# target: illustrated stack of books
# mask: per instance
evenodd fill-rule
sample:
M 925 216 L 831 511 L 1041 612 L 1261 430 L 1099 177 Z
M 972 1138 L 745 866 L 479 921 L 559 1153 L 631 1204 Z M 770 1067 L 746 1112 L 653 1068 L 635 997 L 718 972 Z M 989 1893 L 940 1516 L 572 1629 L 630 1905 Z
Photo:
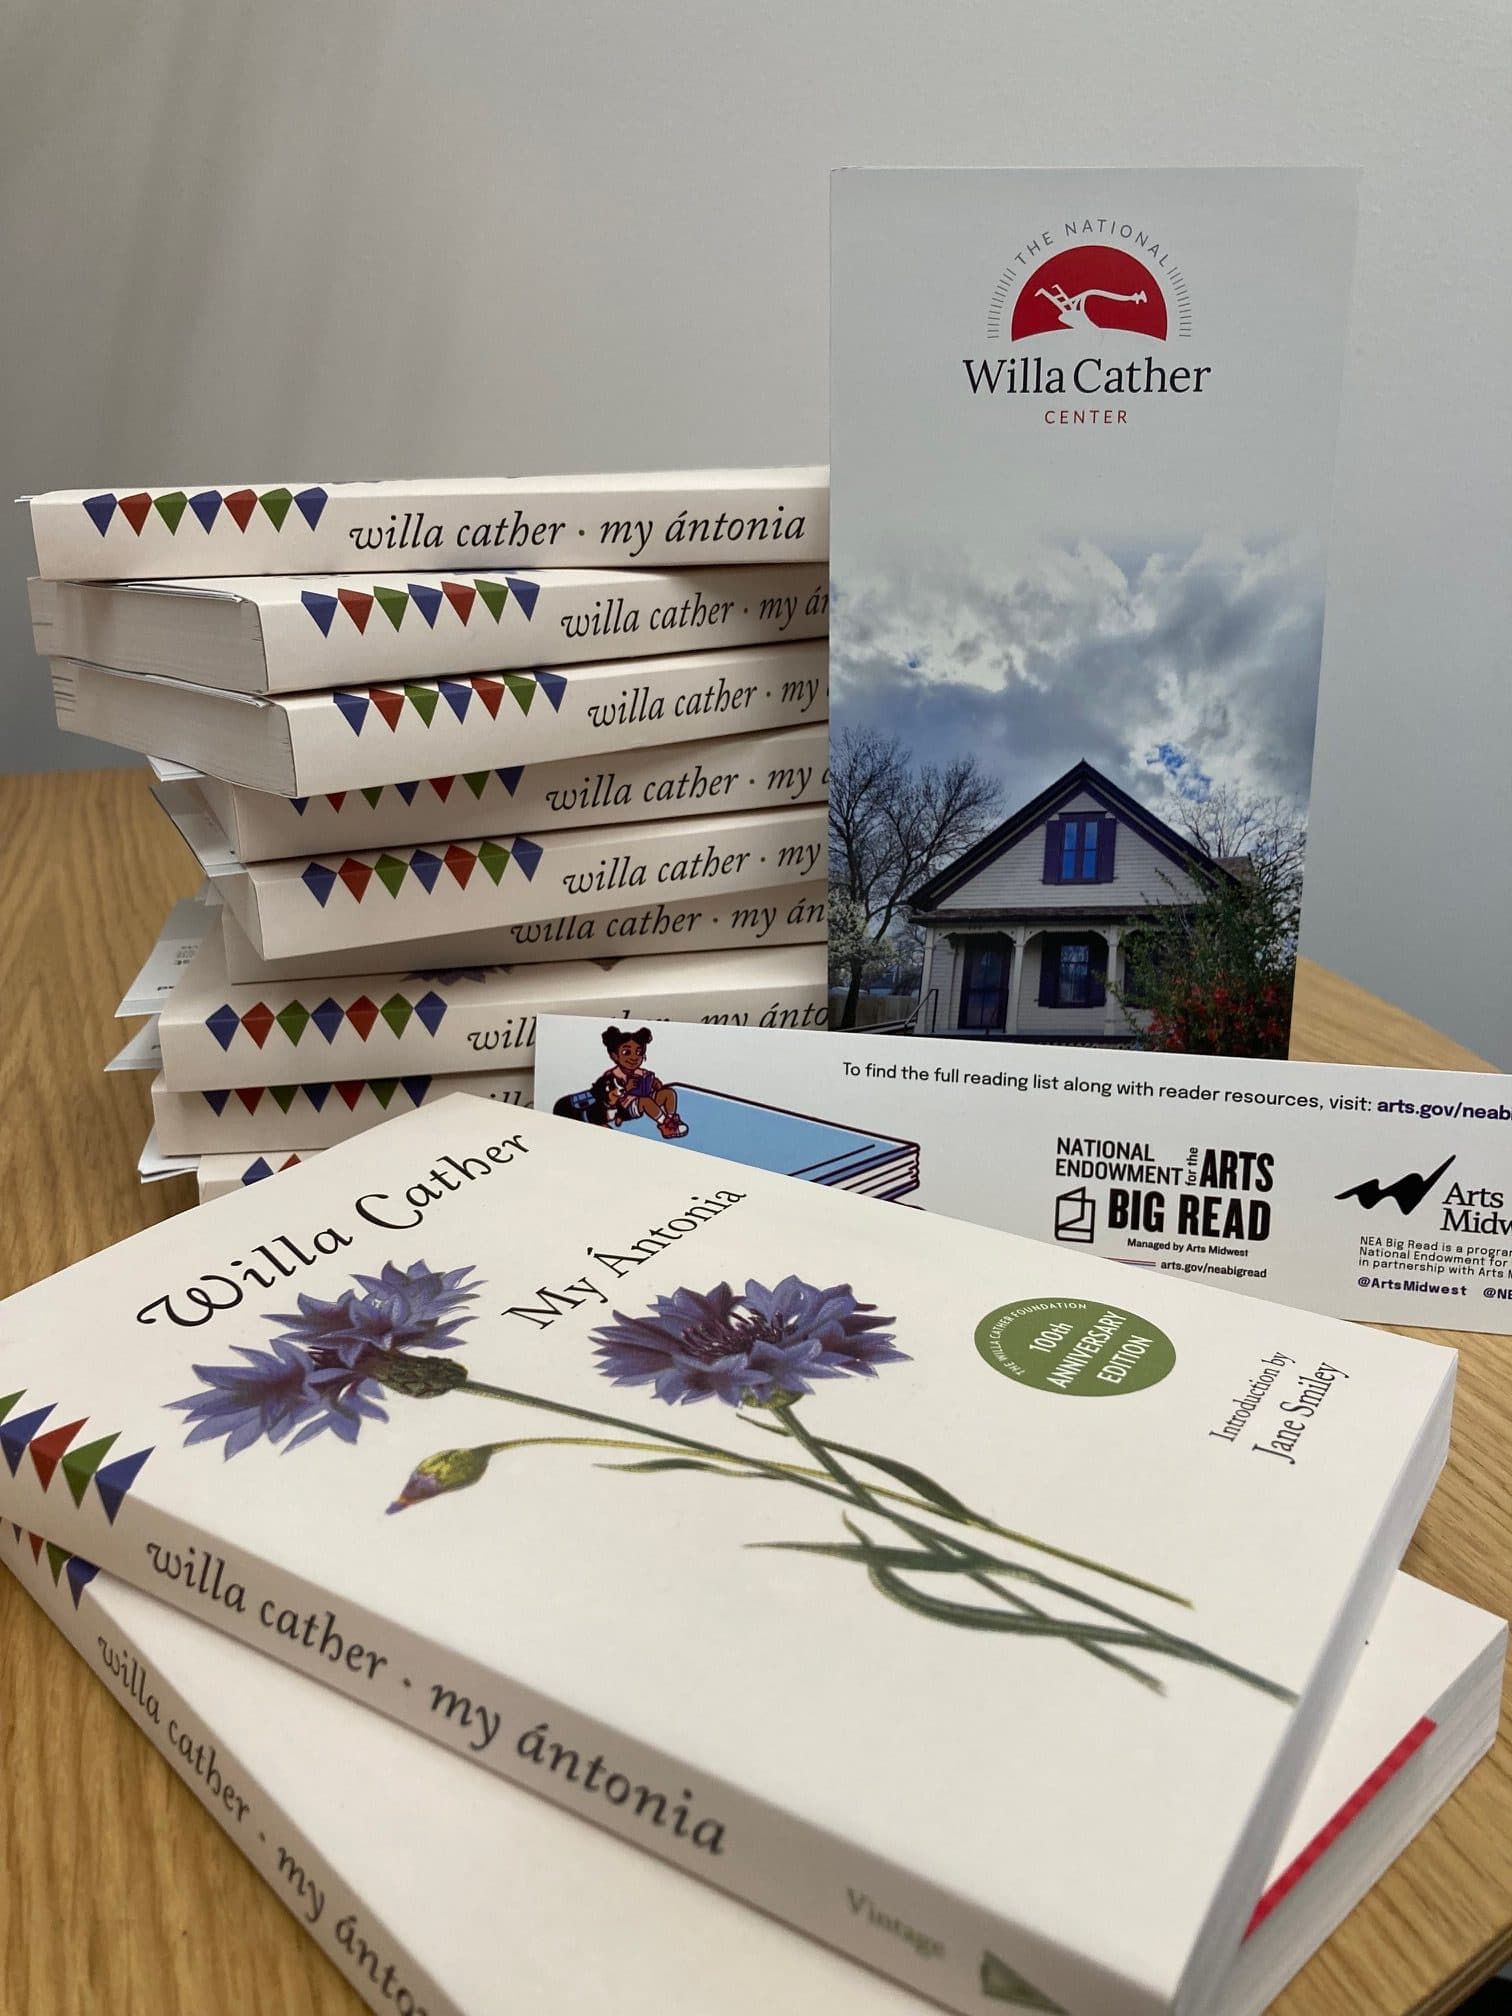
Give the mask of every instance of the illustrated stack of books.
M 79 1264 L 0 1307 L 0 1555 L 373 2010 L 456 2016 L 610 2008 L 640 2016 L 823 2010 L 865 2016 L 1022 2009 L 1060 2016 L 1256 2016 L 1487 1750 L 1497 1722 L 1506 1626 L 1397 1572 L 1449 1446 L 1453 1351 L 921 1213 L 883 1211 L 834 1187 L 472 1098 L 449 1098 Z M 85 1896 L 69 1951 L 86 1953 L 97 1931 Z
M 528 1099 L 534 1014 L 544 1007 L 612 1017 L 632 1000 L 658 1016 L 818 1026 L 824 1011 L 827 744 L 828 490 L 823 468 L 591 477 L 54 493 L 30 500 L 39 571 L 30 596 L 37 649 L 49 659 L 59 723 L 149 756 L 158 797 L 208 878 L 197 918 L 173 922 L 122 1012 L 157 1011 L 114 1061 L 155 1072 L 144 1178 L 197 1167 L 207 1191 L 251 1180 L 453 1089 L 516 1104 Z

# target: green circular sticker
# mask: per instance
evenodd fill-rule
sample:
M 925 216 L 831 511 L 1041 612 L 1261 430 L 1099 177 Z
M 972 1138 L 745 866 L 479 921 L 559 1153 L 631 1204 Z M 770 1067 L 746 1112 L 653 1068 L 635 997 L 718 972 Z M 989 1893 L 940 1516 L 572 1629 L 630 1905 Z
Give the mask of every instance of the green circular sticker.
M 1077 1298 L 1046 1298 L 1004 1304 L 980 1320 L 975 1331 L 976 1349 L 988 1365 L 1006 1377 L 1041 1391 L 1087 1397 L 1121 1395 L 1143 1390 L 1163 1380 L 1175 1365 L 1175 1352 L 1169 1336 L 1133 1312 L 1111 1304 Z

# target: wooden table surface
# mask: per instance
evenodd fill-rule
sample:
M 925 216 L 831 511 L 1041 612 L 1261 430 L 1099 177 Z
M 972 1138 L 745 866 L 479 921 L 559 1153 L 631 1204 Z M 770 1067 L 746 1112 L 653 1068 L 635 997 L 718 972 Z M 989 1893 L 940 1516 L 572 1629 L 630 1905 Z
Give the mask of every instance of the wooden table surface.
M 0 1572 L 0 2004 L 4 2016 L 76 2016 L 85 2011 L 221 2016 L 252 2010 L 286 2016 L 355 2016 L 361 2002 L 10 1576 Z M 136 770 L 0 779 L 0 943 L 5 953 L 0 1083 L 5 1191 L 0 1220 L 0 1292 L 9 1293 L 192 1202 L 186 1178 L 142 1189 L 133 1170 L 149 1122 L 146 1078 L 100 1070 L 123 1036 L 111 1013 L 173 900 L 197 886 L 194 868 Z M 1512 1958 L 1512 1721 L 1505 1712 L 1497 1748 L 1275 2005 L 1286 2016 L 1438 2016 Z M 1462 1352 L 1451 1459 L 1405 1564 L 1430 1582 L 1506 1616 L 1512 1604 L 1512 1341 L 1438 1331 Z M 1310 1058 L 1487 1070 L 1472 1054 L 1353 986 L 1312 967 L 1300 979 L 1295 1054 Z

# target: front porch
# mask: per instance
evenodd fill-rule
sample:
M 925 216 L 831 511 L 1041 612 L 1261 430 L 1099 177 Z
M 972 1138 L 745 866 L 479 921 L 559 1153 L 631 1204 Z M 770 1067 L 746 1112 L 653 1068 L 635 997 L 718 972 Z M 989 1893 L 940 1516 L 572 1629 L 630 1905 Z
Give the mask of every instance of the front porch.
M 1131 1044 L 1148 1018 L 1142 1011 L 1126 1009 L 1119 996 L 1126 983 L 1126 939 L 1131 919 L 1099 920 L 1094 924 L 1067 919 L 1044 922 L 1008 922 L 928 927 L 916 1033 L 975 1037 L 985 1039 L 1112 1044 Z

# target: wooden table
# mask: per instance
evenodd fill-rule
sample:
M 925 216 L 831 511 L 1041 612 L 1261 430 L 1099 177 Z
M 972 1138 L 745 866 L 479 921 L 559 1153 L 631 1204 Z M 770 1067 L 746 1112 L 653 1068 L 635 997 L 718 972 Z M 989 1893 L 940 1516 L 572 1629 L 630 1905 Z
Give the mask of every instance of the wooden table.
M 287 2016 L 353 2016 L 363 2005 L 9 1575 L 0 1576 L 0 2016 L 79 2016 L 79 2011 L 214 2016 L 253 2010 Z M 151 802 L 140 770 L 0 779 L 0 940 L 5 958 L 0 1083 L 5 1194 L 0 1220 L 0 1292 L 9 1293 L 192 1202 L 185 1179 L 141 1189 L 133 1168 L 149 1123 L 146 1079 L 100 1070 L 123 1036 L 111 1013 L 173 900 L 196 886 L 194 865 Z M 1275 2005 L 1286 2016 L 1437 2016 L 1512 1958 L 1512 1719 L 1504 1715 L 1498 1747 Z M 1512 1341 L 1438 1332 L 1462 1351 L 1452 1456 L 1405 1565 L 1431 1582 L 1504 1615 L 1512 1606 Z M 1488 1070 L 1481 1060 L 1397 1010 L 1313 967 L 1300 981 L 1296 1054 L 1313 1058 Z

